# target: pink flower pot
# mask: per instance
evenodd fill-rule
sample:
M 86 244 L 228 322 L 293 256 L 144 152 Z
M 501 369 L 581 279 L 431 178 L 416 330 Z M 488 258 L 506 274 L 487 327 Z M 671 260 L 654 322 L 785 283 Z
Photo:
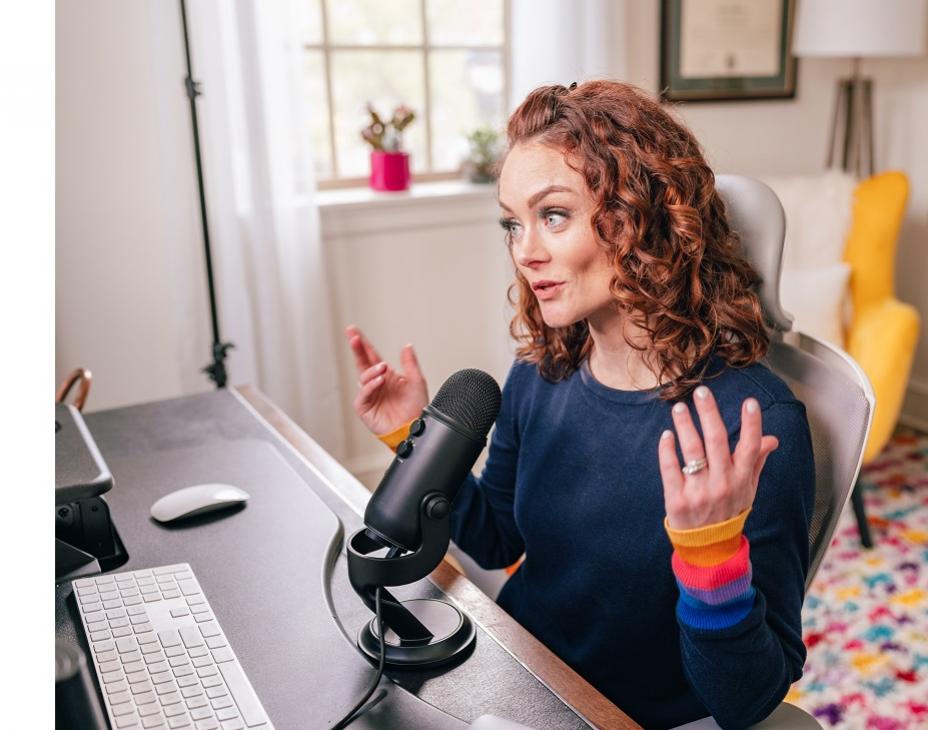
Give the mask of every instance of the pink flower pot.
M 388 191 L 396 191 L 408 189 L 410 181 L 409 158 L 408 153 L 400 152 L 372 151 L 370 160 L 371 164 L 370 187 L 375 190 Z

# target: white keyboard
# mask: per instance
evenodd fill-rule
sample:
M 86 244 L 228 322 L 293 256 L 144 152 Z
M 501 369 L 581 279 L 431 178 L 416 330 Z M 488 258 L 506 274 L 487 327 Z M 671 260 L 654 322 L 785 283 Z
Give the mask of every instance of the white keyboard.
M 273 727 L 215 617 L 188 563 L 75 580 L 73 586 L 111 726 L 119 730 L 133 728 L 156 729 L 237 730 L 256 728 L 269 730 Z

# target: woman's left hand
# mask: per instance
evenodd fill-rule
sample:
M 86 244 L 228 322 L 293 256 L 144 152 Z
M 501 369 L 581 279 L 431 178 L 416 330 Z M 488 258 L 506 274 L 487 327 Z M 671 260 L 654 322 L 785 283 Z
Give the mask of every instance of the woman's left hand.
M 704 468 L 692 474 L 683 473 L 676 451 L 673 431 L 667 430 L 662 434 L 659 444 L 659 459 L 668 523 L 671 528 L 680 529 L 698 528 L 722 522 L 738 515 L 753 504 L 761 471 L 768 455 L 780 445 L 776 436 L 762 436 L 762 419 L 758 402 L 752 397 L 742 403 L 740 436 L 733 455 L 729 449 L 728 433 L 712 394 L 706 386 L 699 386 L 693 395 L 705 440 L 701 439 L 685 403 L 677 403 L 672 410 L 674 424 L 686 463 L 705 458 L 708 462 Z

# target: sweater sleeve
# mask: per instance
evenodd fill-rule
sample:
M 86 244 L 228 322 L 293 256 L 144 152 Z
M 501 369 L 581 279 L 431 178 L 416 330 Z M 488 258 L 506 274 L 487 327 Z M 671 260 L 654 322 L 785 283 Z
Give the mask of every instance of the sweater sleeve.
M 514 509 L 516 474 L 519 445 L 519 436 L 516 418 L 517 399 L 515 392 L 519 369 L 530 366 L 514 363 L 503 386 L 501 407 L 491 436 L 487 461 L 479 478 L 471 474 L 465 479 L 453 503 L 451 518 L 451 536 L 455 543 L 484 569 L 504 568 L 516 561 L 524 551 L 524 541 L 515 520 Z
M 800 402 L 770 404 L 763 412 L 764 433 L 778 436 L 780 447 L 769 456 L 762 471 L 753 510 L 707 531 L 684 531 L 692 534 L 674 539 L 673 571 L 681 591 L 677 609 L 683 670 L 695 694 L 722 728 L 743 728 L 761 721 L 781 703 L 791 684 L 801 676 L 806 653 L 801 634 L 801 609 L 808 566 L 808 528 L 814 502 L 815 476 L 810 433 L 804 407 Z M 745 518 L 743 535 L 735 521 Z M 739 434 L 731 436 L 733 449 Z

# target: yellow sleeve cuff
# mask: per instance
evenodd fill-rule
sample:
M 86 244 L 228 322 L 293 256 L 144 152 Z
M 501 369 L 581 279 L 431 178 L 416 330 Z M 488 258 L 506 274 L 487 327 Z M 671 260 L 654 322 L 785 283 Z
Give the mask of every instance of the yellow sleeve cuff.
M 398 444 L 407 438 L 409 434 L 410 426 L 413 420 L 411 420 L 389 433 L 377 436 L 378 439 L 388 446 L 391 450 L 395 451 Z
M 744 525 L 751 510 L 750 507 L 738 515 L 723 522 L 692 529 L 676 529 L 670 527 L 665 516 L 664 526 L 673 546 L 683 560 L 692 565 L 702 567 L 718 565 L 728 559 L 737 552 Z

